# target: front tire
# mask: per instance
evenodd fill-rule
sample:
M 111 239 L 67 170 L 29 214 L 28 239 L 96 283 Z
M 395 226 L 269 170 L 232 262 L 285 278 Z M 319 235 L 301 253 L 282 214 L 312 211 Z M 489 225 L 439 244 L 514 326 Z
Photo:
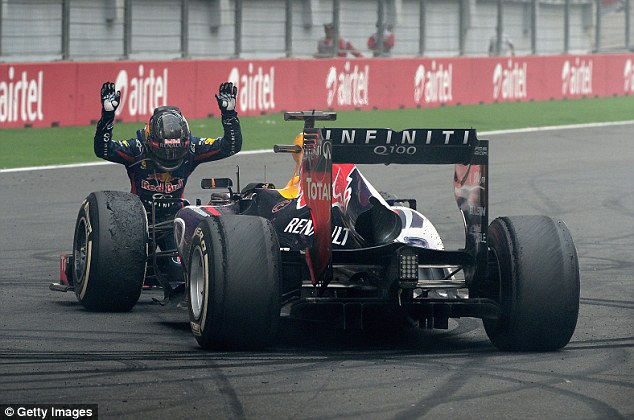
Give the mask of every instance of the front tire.
M 138 300 L 142 291 L 147 260 L 147 247 L 148 235 L 145 209 L 137 196 L 129 193 L 114 191 L 93 192 L 86 198 L 79 211 L 75 228 L 73 251 L 74 260 L 73 267 L 74 289 L 78 300 L 87 309 L 97 311 L 124 312 L 131 310 Z
M 276 334 L 280 313 L 280 277 L 281 261 L 278 238 L 272 224 L 263 217 L 239 216 L 210 217 L 202 220 L 195 231 L 191 246 L 188 273 L 190 326 L 197 341 L 204 349 L 253 350 L 263 348 L 271 344 Z
M 483 319 L 485 330 L 492 343 L 501 350 L 518 351 L 553 351 L 564 347 L 573 335 L 578 318 L 580 287 L 578 257 L 569 231 L 562 221 L 543 216 L 500 217 L 491 223 L 488 232 L 488 243 L 494 257 L 493 273 L 499 285 L 499 292 L 493 298 L 499 302 L 502 316 L 498 319 Z

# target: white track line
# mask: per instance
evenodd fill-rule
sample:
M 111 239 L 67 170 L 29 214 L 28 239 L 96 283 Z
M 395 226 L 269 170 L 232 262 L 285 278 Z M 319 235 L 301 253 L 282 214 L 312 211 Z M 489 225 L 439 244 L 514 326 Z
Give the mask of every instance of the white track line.
M 628 121 L 610 122 L 567 125 L 537 127 L 481 132 L 477 133 L 480 136 L 501 135 L 508 134 L 525 133 L 558 130 L 586 128 L 591 128 L 624 125 L 634 124 L 634 119 Z M 73 168 L 115 164 L 115 163 L 104 161 L 62 165 L 53 165 L 33 167 L 29 167 L 5 169 L 0 169 L 0 173 L 19 172 L 23 172 L 52 169 Z M 242 155 L 272 153 L 272 149 L 263 150 L 243 151 L 238 153 Z

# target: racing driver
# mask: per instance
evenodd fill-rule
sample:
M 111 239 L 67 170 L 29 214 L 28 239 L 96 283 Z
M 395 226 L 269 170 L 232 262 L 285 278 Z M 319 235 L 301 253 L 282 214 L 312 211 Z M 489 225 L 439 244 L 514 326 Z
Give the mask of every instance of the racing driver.
M 151 218 L 153 197 L 182 198 L 188 178 L 195 168 L 201 163 L 225 158 L 233 155 L 241 150 L 242 138 L 240 123 L 236 111 L 236 101 L 237 89 L 231 82 L 222 83 L 216 96 L 221 113 L 221 120 L 225 135 L 218 138 L 200 138 L 192 135 L 187 121 L 177 106 L 164 106 L 156 108 L 145 127 L 136 133 L 136 138 L 120 141 L 112 140 L 115 112 L 120 103 L 121 91 L 115 91 L 115 83 L 105 82 L 101 89 L 102 118 L 98 121 L 94 138 L 94 152 L 100 158 L 125 165 L 131 185 L 131 193 L 138 195 Z M 160 272 L 167 272 L 170 279 L 163 282 L 159 276 L 159 282 L 163 285 L 165 296 L 170 296 L 173 290 L 169 280 L 179 281 L 182 276 L 182 269 L 177 258 L 171 258 L 159 262 Z M 155 222 L 171 219 L 182 205 L 180 201 L 156 202 L 155 207 Z M 175 249 L 176 245 L 173 235 L 165 234 L 156 238 L 156 245 L 163 250 Z
M 200 163 L 226 158 L 233 155 L 241 150 L 242 138 L 240 123 L 236 111 L 236 102 L 237 88 L 231 82 L 221 83 L 216 98 L 220 109 L 224 136 L 215 139 L 194 137 L 190 132 L 188 123 L 178 107 L 172 106 L 164 106 L 156 108 L 145 127 L 136 133 L 136 138 L 120 141 L 112 140 L 115 112 L 120 103 L 121 91 L 115 91 L 115 83 L 105 82 L 101 89 L 102 118 L 98 121 L 94 138 L 94 151 L 97 156 L 106 160 L 125 165 L 131 184 L 131 192 L 139 196 L 146 210 L 151 213 L 152 200 L 153 196 L 182 198 L 188 177 Z M 155 208 L 157 220 L 164 220 L 174 215 L 182 205 L 178 202 L 166 203 L 157 203 Z

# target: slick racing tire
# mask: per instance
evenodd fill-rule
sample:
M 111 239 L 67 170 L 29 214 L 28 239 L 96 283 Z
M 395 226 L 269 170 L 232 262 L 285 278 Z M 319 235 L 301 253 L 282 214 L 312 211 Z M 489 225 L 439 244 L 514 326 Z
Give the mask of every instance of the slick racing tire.
M 259 216 L 233 216 L 210 217 L 201 221 L 194 233 L 189 257 L 188 280 L 190 326 L 197 341 L 204 349 L 253 350 L 261 349 L 271 344 L 276 335 L 280 312 L 280 281 L 281 259 L 278 239 L 271 222 Z
M 74 258 L 73 273 L 75 281 L 74 290 L 79 301 L 87 309 L 97 311 L 125 312 L 131 310 L 138 300 L 143 287 L 147 258 L 148 229 L 145 209 L 137 196 L 129 193 L 114 191 L 91 192 L 80 208 L 75 228 L 73 251 Z
M 499 217 L 491 223 L 488 232 L 488 242 L 494 261 L 489 265 L 490 275 L 498 280 L 499 292 L 491 297 L 499 302 L 501 309 L 500 319 L 483 319 L 485 331 L 492 343 L 502 351 L 553 351 L 564 347 L 569 341 L 575 330 L 579 308 L 580 286 L 578 258 L 572 238 L 566 226 L 562 221 L 543 216 Z

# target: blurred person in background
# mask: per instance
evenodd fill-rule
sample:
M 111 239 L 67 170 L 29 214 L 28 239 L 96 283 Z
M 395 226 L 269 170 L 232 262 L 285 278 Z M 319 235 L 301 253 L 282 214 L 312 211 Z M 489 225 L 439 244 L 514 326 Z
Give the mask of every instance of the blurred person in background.
M 334 35 L 335 29 L 332 23 L 324 24 L 325 37 L 318 41 L 317 52 L 314 56 L 316 58 L 330 58 L 335 56 L 335 42 Z M 337 57 L 347 57 L 349 53 L 355 57 L 363 57 L 363 54 L 359 51 L 349 42 L 338 36 L 338 50 Z
M 392 29 L 394 27 L 390 24 L 384 26 L 383 34 L 381 39 L 379 28 L 377 26 L 377 32 L 370 36 L 367 43 L 368 47 L 373 53 L 373 57 L 388 57 L 392 56 L 391 51 L 394 46 L 395 42 L 395 38 Z M 382 47 L 383 48 L 378 44 L 382 43 Z
M 491 37 L 489 44 L 488 52 L 489 56 L 515 56 L 514 44 L 510 37 L 505 34 L 501 35 L 500 44 L 500 48 L 498 51 L 498 36 L 497 34 Z

